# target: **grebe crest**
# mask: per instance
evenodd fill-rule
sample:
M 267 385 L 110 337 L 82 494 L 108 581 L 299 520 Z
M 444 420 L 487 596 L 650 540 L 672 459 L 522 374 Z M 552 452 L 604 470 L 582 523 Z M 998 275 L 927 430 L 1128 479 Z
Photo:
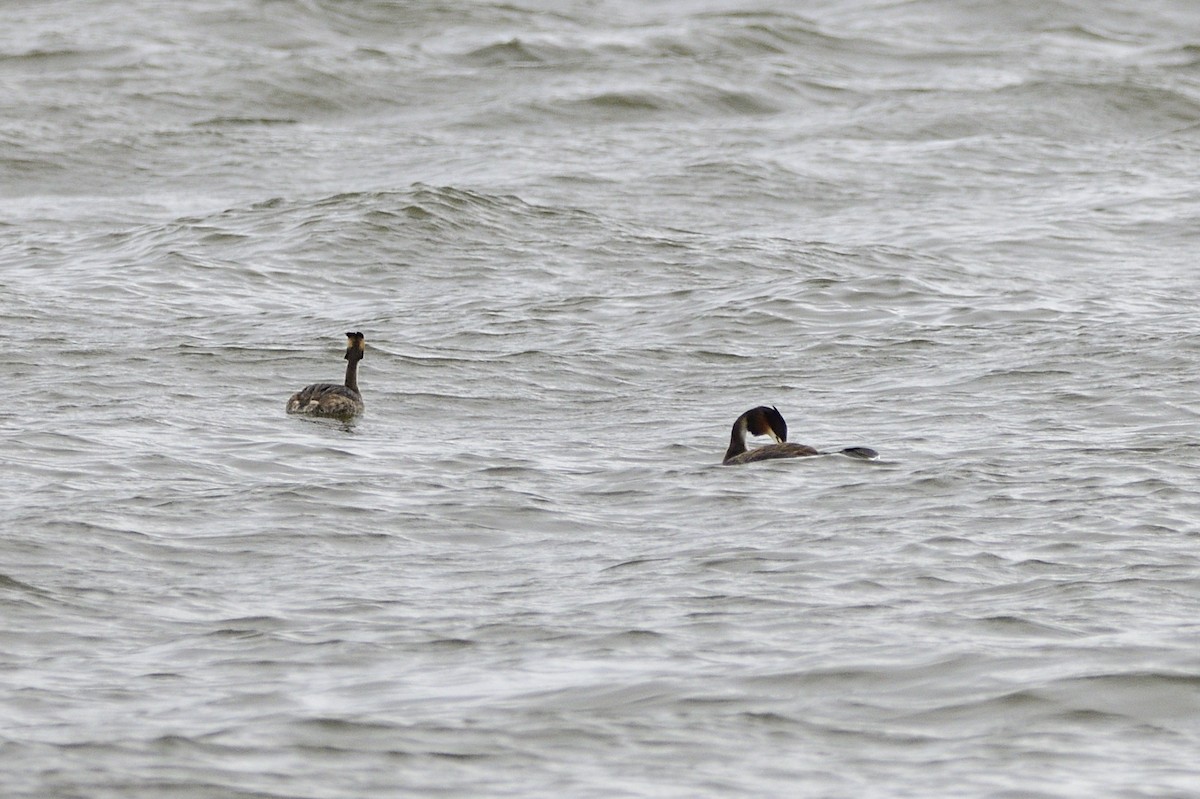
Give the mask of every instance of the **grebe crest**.
M 287 413 L 339 419 L 346 421 L 362 413 L 364 405 L 357 383 L 357 367 L 365 352 L 365 338 L 361 332 L 348 332 L 347 337 L 347 347 L 344 358 L 347 362 L 344 384 L 322 383 L 311 384 L 290 397 L 286 406 Z

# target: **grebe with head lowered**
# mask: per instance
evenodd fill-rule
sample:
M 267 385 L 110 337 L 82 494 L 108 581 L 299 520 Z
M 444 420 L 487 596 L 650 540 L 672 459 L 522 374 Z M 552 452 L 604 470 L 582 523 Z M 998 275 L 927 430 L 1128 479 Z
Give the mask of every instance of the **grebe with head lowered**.
M 347 420 L 363 412 L 364 405 L 357 383 L 357 367 L 364 354 L 365 347 L 363 334 L 359 332 L 346 333 L 348 339 L 345 357 L 347 364 L 344 384 L 322 383 L 311 384 L 295 394 L 288 400 L 286 408 L 288 414 L 300 414 L 317 417 L 327 417 Z
M 725 454 L 723 465 L 736 465 L 770 459 L 804 457 L 827 454 L 806 445 L 787 442 L 787 425 L 780 412 L 774 407 L 758 406 L 743 413 L 733 424 L 729 446 Z M 874 459 L 879 456 L 875 450 L 864 447 L 851 447 L 840 450 L 840 454 L 863 459 Z M 745 440 L 748 433 L 757 436 L 768 435 L 777 442 L 747 451 Z

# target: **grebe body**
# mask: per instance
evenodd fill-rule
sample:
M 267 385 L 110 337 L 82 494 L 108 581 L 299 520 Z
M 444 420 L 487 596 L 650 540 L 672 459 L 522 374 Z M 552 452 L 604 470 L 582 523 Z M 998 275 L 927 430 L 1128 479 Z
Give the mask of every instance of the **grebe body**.
M 775 407 L 759 406 L 745 412 L 735 421 L 731 430 L 730 443 L 723 460 L 723 465 L 737 465 L 764 460 L 804 457 L 828 454 L 806 445 L 787 442 L 787 425 L 781 413 Z M 874 459 L 879 456 L 875 450 L 865 447 L 851 447 L 840 450 L 840 454 L 863 459 Z M 752 449 L 746 447 L 747 434 L 757 436 L 770 436 L 776 443 Z
M 344 384 L 322 383 L 311 384 L 290 397 L 286 406 L 287 413 L 347 420 L 363 413 L 364 405 L 357 383 L 357 364 L 363 357 L 365 349 L 364 335 L 360 332 L 346 333 L 348 341 L 345 357 L 347 364 Z

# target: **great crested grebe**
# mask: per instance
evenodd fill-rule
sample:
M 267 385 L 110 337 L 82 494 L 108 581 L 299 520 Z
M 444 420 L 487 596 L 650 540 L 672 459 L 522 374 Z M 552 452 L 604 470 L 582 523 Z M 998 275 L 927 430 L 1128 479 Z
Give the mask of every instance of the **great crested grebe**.
M 345 357 L 347 364 L 344 384 L 318 383 L 307 386 L 289 399 L 286 407 L 287 413 L 347 420 L 363 412 L 364 405 L 357 383 L 357 366 L 364 354 L 364 335 L 360 332 L 346 333 L 348 339 Z
M 723 465 L 736 465 L 763 460 L 812 456 L 826 454 L 806 445 L 787 442 L 787 425 L 781 413 L 774 407 L 758 406 L 743 413 L 733 424 L 729 446 L 724 456 Z M 840 450 L 840 454 L 863 459 L 874 459 L 879 456 L 875 450 L 865 447 L 851 447 Z M 767 435 L 774 439 L 775 443 L 747 451 L 745 440 L 748 433 L 757 436 Z

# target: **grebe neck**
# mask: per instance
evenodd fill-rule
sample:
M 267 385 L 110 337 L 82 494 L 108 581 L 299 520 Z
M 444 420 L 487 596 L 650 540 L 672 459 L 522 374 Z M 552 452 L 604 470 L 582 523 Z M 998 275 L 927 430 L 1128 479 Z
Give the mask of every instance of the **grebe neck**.
M 357 382 L 357 372 L 358 358 L 349 358 L 347 365 L 345 379 L 345 386 L 357 393 L 360 393 Z
M 747 423 L 745 413 L 734 422 L 731 432 L 730 444 L 725 454 L 725 460 L 735 457 L 746 451 L 745 438 L 747 430 Z

